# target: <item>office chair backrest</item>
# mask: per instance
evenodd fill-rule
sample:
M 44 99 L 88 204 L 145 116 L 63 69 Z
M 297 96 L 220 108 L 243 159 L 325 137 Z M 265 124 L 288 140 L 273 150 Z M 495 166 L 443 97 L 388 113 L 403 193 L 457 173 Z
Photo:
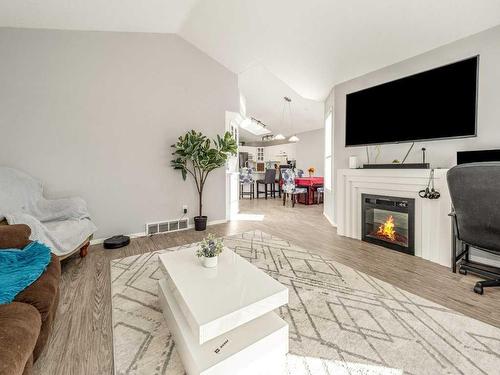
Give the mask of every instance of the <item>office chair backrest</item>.
M 500 253 L 500 162 L 483 162 L 458 165 L 449 170 L 447 174 L 447 179 L 452 202 L 457 217 L 458 233 L 458 238 L 471 245 Z

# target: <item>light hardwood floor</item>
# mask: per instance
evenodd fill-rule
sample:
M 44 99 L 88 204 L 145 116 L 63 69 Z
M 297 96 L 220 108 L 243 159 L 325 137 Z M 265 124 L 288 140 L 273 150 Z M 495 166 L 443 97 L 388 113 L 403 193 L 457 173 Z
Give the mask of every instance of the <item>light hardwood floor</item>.
M 471 291 L 477 278 L 452 273 L 449 269 L 416 257 L 402 254 L 360 241 L 337 236 L 336 231 L 322 215 L 322 205 L 307 206 L 301 205 L 282 207 L 280 199 L 240 200 L 241 212 L 252 214 L 264 214 L 264 221 L 239 221 L 212 226 L 204 234 L 192 230 L 135 239 L 124 249 L 106 250 L 100 245 L 92 246 L 86 258 L 73 257 L 64 261 L 61 285 L 61 300 L 49 346 L 35 365 L 35 374 L 113 374 L 113 366 L 109 261 L 114 259 L 197 241 L 208 233 L 214 233 L 220 236 L 239 233 L 249 230 L 258 229 L 289 240 L 307 249 L 330 257 L 337 261 L 425 298 L 472 317 L 500 327 L 500 288 L 488 289 L 482 297 Z

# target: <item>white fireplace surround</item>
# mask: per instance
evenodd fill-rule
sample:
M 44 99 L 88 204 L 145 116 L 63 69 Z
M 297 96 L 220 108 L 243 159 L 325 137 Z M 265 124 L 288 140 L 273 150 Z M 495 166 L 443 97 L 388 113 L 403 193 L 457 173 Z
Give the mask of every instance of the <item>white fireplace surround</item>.
M 434 200 L 420 198 L 418 192 L 426 187 L 429 179 L 430 170 L 426 169 L 339 169 L 337 175 L 336 194 L 337 224 L 337 234 L 361 240 L 362 229 L 361 218 L 362 203 L 361 198 L 362 193 L 415 199 L 415 255 L 447 267 L 451 266 L 451 222 L 448 215 L 451 210 L 451 202 L 446 179 L 447 169 L 436 169 L 434 173 L 434 185 L 436 190 L 440 192 L 441 198 Z

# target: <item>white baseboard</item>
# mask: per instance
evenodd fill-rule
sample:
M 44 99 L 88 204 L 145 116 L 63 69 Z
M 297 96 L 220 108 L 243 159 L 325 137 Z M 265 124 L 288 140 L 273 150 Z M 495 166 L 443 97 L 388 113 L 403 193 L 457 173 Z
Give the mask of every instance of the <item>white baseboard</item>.
M 208 221 L 206 226 L 210 226 L 219 224 L 223 224 L 228 222 L 229 221 L 225 219 L 221 219 L 221 220 Z M 145 237 L 147 233 L 143 232 L 138 232 L 140 233 L 126 234 L 131 238 L 136 238 Z M 91 245 L 102 244 L 106 238 L 100 238 L 96 239 L 92 239 L 90 243 Z M 190 224 L 187 229 L 192 229 L 194 228 L 194 224 Z
M 333 227 L 337 227 L 337 224 L 332 220 L 330 218 L 324 211 L 323 214 L 323 215 Z

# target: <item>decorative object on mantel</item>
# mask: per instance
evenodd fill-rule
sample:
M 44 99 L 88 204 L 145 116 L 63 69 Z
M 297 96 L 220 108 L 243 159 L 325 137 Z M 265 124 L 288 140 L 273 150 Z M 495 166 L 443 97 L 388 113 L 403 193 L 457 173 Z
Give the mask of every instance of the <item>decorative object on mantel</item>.
M 381 145 L 376 145 L 375 148 L 376 152 L 377 152 L 375 157 L 375 161 L 374 159 L 375 165 L 378 161 L 378 159 L 381 153 Z
M 409 163 L 405 164 L 406 159 L 414 146 L 415 142 L 413 142 L 401 162 L 397 159 L 394 159 L 391 164 L 370 164 L 369 157 L 369 150 L 367 145 L 366 150 L 368 160 L 368 164 L 364 164 L 362 168 L 373 169 L 385 169 L 391 168 L 414 169 L 430 169 L 430 164 L 425 162 L 425 148 L 422 148 L 423 156 L 423 163 Z M 376 161 L 381 151 L 379 151 L 375 160 Z
M 312 177 L 313 177 L 313 176 L 315 172 L 315 168 L 313 167 L 309 167 L 308 170 L 309 176 Z
M 421 198 L 434 199 L 439 199 L 440 197 L 440 193 L 434 189 L 434 169 L 431 169 L 428 183 L 425 189 L 419 191 L 419 195 Z
M 224 166 L 229 156 L 237 154 L 238 149 L 236 141 L 230 132 L 226 132 L 222 138 L 217 134 L 217 139 L 211 140 L 200 132 L 193 130 L 178 138 L 177 144 L 170 146 L 176 150 L 172 154 L 176 158 L 170 161 L 173 168 L 181 171 L 183 180 L 186 180 L 188 172 L 192 176 L 195 182 L 199 197 L 199 216 L 194 216 L 195 230 L 202 231 L 206 229 L 207 217 L 202 215 L 203 190 L 209 173 L 218 168 Z
M 349 168 L 352 169 L 357 169 L 358 167 L 358 161 L 356 156 L 350 156 L 349 159 Z
M 223 240 L 221 238 L 217 239 L 214 234 L 209 234 L 206 238 L 201 241 L 199 248 L 196 252 L 196 256 L 202 259 L 202 263 L 204 267 L 209 268 L 213 268 L 217 267 L 218 257 L 222 252 L 224 248 Z

